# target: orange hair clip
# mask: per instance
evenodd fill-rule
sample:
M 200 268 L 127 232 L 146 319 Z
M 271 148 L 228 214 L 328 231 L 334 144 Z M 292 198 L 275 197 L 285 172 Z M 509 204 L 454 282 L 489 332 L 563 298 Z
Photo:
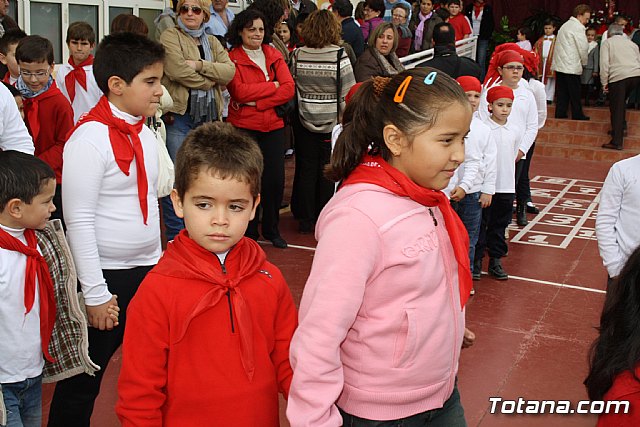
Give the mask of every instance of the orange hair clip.
M 407 76 L 404 81 L 400 84 L 395 94 L 394 98 L 394 102 L 398 103 L 402 103 L 407 90 L 411 81 L 413 77 L 411 76 Z

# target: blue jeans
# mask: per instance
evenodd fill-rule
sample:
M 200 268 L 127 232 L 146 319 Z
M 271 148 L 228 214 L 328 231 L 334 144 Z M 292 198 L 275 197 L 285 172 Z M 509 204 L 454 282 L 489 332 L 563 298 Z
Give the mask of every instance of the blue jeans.
M 460 201 L 453 204 L 454 208 L 467 230 L 469 238 L 469 255 L 471 268 L 473 269 L 474 258 L 475 254 L 475 249 L 478 239 L 480 231 L 482 216 L 482 209 L 479 200 L 481 192 L 469 193 Z
M 484 40 L 478 39 L 477 41 L 476 62 L 480 65 L 481 71 L 481 75 L 480 82 L 484 81 L 487 69 L 487 60 L 486 62 L 488 52 L 489 40 Z
M 170 125 L 166 125 L 166 141 L 169 154 L 175 164 L 177 153 L 188 133 L 197 126 L 193 121 L 189 114 L 178 115 L 173 113 L 174 122 Z M 170 197 L 166 195 L 161 201 L 166 238 L 170 242 L 184 227 L 184 221 L 176 216 Z
M 456 384 L 451 395 L 444 404 L 442 408 L 431 410 L 404 418 L 395 420 L 383 421 L 370 420 L 354 416 L 347 413 L 340 409 L 343 420 L 343 427 L 466 427 L 467 425 L 464 416 L 464 410 L 460 401 L 460 397 Z
M 1 388 L 5 407 L 7 412 L 7 422 L 6 427 L 40 427 L 42 422 L 42 375 L 15 383 L 5 383 L 1 384 Z

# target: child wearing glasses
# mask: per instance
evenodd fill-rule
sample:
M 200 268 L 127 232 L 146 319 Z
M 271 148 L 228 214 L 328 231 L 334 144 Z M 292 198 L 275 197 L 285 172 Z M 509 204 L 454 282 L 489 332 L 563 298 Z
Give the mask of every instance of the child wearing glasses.
M 61 193 L 63 150 L 67 137 L 73 126 L 73 110 L 70 103 L 58 88 L 52 76 L 54 65 L 54 56 L 53 47 L 50 41 L 40 36 L 35 35 L 22 38 L 16 48 L 15 56 L 20 70 L 20 75 L 15 85 L 20 92 L 23 99 L 26 126 L 33 139 L 35 150 L 34 155 L 46 162 L 54 171 L 56 176 L 56 186 L 55 197 L 53 201 L 57 209 L 52 215 L 52 219 L 63 219 L 63 210 Z
M 393 77 L 375 77 L 364 82 L 344 111 L 345 122 L 326 172 L 327 177 L 342 184 L 319 216 L 316 229 L 318 243 L 310 275 L 305 286 L 300 306 L 298 327 L 291 343 L 290 359 L 294 373 L 289 396 L 287 414 L 292 427 L 316 425 L 334 426 L 373 425 L 377 421 L 386 420 L 385 425 L 428 425 L 427 421 L 439 420 L 439 425 L 454 427 L 466 425 L 456 385 L 456 376 L 465 327 L 464 310 L 472 285 L 469 267 L 467 232 L 441 189 L 445 188 L 464 159 L 464 139 L 470 128 L 472 108 L 459 84 L 445 74 L 427 66 L 401 72 Z

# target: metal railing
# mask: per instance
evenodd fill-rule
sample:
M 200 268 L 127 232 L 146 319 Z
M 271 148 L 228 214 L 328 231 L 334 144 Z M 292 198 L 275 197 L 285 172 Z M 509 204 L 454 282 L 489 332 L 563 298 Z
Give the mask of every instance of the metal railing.
M 477 36 L 472 36 L 470 37 L 456 42 L 456 50 L 458 55 L 471 58 L 471 59 L 475 60 L 477 47 Z M 434 55 L 434 48 L 419 52 L 400 58 L 400 62 L 408 69 L 414 68 L 419 63 L 432 59 Z

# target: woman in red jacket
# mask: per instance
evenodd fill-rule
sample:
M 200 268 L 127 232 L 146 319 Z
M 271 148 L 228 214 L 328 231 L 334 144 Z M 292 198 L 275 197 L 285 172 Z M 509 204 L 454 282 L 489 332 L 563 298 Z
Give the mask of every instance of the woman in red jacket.
M 276 248 L 287 248 L 287 243 L 280 235 L 278 227 L 279 213 L 284 191 L 284 120 L 276 114 L 275 107 L 286 103 L 293 98 L 295 85 L 286 63 L 280 53 L 270 45 L 272 28 L 265 24 L 265 18 L 259 11 L 250 9 L 242 12 L 236 16 L 227 34 L 228 41 L 233 47 L 229 55 L 236 66 L 236 75 L 227 87 L 231 97 L 228 117 L 228 121 L 236 127 L 246 130 L 258 143 L 264 158 L 264 171 L 262 176 L 261 199 L 261 210 L 262 236 L 271 241 Z M 256 240 L 259 236 L 258 225 L 260 215 L 256 214 L 255 219 L 250 222 L 246 235 Z

